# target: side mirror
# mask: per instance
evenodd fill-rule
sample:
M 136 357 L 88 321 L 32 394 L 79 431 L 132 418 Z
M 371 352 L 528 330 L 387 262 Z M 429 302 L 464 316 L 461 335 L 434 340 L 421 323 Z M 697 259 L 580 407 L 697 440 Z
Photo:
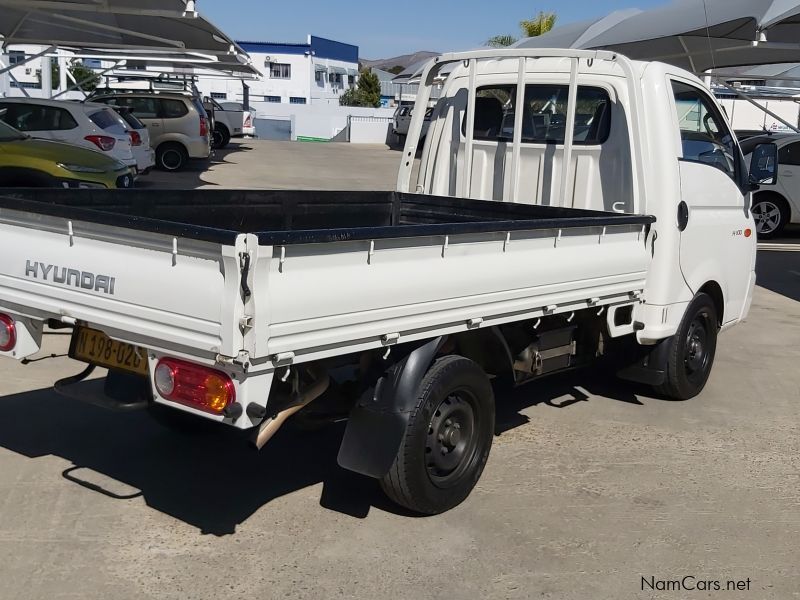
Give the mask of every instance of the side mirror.
M 761 185 L 776 185 L 778 177 L 778 151 L 776 143 L 766 143 L 756 146 L 751 156 L 749 180 L 752 189 L 757 189 Z

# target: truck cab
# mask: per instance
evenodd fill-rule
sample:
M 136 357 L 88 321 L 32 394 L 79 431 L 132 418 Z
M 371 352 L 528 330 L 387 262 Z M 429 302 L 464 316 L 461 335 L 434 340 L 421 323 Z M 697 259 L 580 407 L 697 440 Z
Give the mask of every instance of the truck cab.
M 682 70 L 663 63 L 635 62 L 609 52 L 498 50 L 443 56 L 431 63 L 423 76 L 418 105 L 425 105 L 435 79 L 447 78 L 429 124 L 417 181 L 411 185 L 408 159 L 416 153 L 421 118 L 412 123 L 398 184 L 399 189 L 429 194 L 619 213 L 650 214 L 658 219 L 647 239 L 652 257 L 643 304 L 636 311 L 639 342 L 651 345 L 675 334 L 688 305 L 699 292 L 713 297 L 723 329 L 741 321 L 748 312 L 755 280 L 756 234 L 750 206 L 753 187 L 738 142 L 714 96 L 699 79 Z

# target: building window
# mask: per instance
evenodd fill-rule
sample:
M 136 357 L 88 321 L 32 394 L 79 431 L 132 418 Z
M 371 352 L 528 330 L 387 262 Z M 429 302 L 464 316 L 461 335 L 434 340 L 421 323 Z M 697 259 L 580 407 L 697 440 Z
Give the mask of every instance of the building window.
M 22 81 L 24 82 L 19 82 L 12 80 L 10 83 L 10 87 L 16 88 L 35 89 L 41 89 L 41 84 L 37 82 L 30 82 Z
M 227 93 L 217 92 L 211 92 L 210 97 L 213 99 L 222 100 L 226 100 L 227 98 Z
M 270 77 L 274 79 L 291 79 L 291 64 L 275 63 L 270 63 Z
M 9 61 L 9 65 L 12 66 L 19 64 L 24 63 L 25 59 L 25 52 L 17 50 L 11 50 L 8 54 Z
M 281 97 L 279 96 L 264 96 L 264 102 L 273 103 L 281 103 Z
M 325 85 L 325 72 L 323 71 L 316 71 L 315 74 L 315 80 L 318 85 L 323 86 Z
M 299 104 L 303 105 L 307 103 L 307 99 L 303 97 L 290 97 L 290 103 L 293 104 Z
M 343 75 L 338 73 L 332 73 L 330 76 L 330 82 L 333 87 L 342 87 L 343 77 Z

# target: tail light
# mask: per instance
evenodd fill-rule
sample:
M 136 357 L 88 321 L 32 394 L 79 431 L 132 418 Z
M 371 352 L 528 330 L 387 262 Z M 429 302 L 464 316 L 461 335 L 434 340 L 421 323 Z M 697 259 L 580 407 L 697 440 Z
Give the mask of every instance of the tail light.
M 15 348 L 17 339 L 16 328 L 15 321 L 10 317 L 0 313 L 0 352 L 10 352 Z
M 104 151 L 109 151 L 113 149 L 115 145 L 116 141 L 113 137 L 106 136 L 100 135 L 88 135 L 84 139 L 93 143 L 99 148 Z
M 129 133 L 131 141 L 131 145 L 135 147 L 137 146 L 141 146 L 142 144 L 142 139 L 140 134 L 136 131 L 130 131 Z
M 234 403 L 236 398 L 234 383 L 228 375 L 214 369 L 174 359 L 165 358 L 159 361 L 154 372 L 155 387 L 161 396 L 167 400 L 175 402 L 206 412 L 217 415 L 221 415 L 226 407 Z
M 208 135 L 208 122 L 206 118 L 206 117 L 201 116 L 200 119 L 200 137 L 204 137 Z
M 244 127 L 251 128 L 252 126 L 252 117 L 251 115 L 247 115 L 245 119 L 244 126 Z

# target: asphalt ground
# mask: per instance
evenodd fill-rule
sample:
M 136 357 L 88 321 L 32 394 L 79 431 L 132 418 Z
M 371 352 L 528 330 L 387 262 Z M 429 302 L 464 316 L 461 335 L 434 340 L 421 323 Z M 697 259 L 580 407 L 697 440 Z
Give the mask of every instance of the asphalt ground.
M 283 431 L 259 454 L 232 432 L 199 438 L 172 434 L 143 413 L 117 414 L 54 395 L 52 382 L 80 371 L 83 366 L 64 357 L 69 337 L 48 333 L 39 361 L 26 365 L 0 360 L 0 599 L 45 599 L 394 598 L 538 598 L 586 600 L 733 598 L 759 600 L 800 598 L 800 249 L 800 235 L 790 232 L 786 239 L 759 252 L 759 285 L 748 322 L 722 335 L 712 379 L 702 396 L 686 403 L 656 399 L 649 390 L 588 373 L 565 374 L 499 396 L 498 429 L 489 463 L 474 493 L 463 505 L 444 515 L 417 519 L 387 502 L 374 482 L 340 469 L 335 462 L 342 426 L 307 435 Z M 210 168 L 173 175 L 156 173 L 143 187 L 265 187 L 348 189 L 393 189 L 399 154 L 381 147 L 247 142 L 217 156 Z M 719 581 L 722 591 L 660 591 L 676 580 L 697 588 Z

